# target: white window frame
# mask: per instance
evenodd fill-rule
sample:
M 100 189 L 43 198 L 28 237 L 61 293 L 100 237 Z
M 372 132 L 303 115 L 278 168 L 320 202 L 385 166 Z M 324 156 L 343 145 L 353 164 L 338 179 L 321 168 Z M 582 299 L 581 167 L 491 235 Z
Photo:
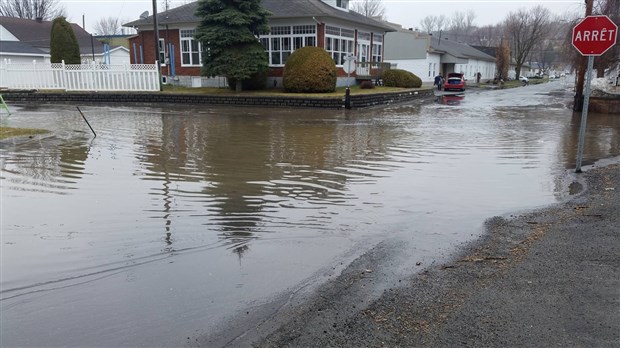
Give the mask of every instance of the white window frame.
M 299 24 L 295 25 L 273 25 L 269 34 L 260 35 L 259 39 L 268 55 L 269 62 L 269 66 L 276 67 L 284 66 L 288 58 L 296 49 L 308 46 L 316 46 L 317 36 L 317 28 L 315 24 Z
M 363 32 L 359 31 L 357 37 L 357 43 L 358 49 L 357 58 L 358 62 L 369 62 L 371 58 L 370 46 L 370 42 L 371 34 L 368 32 Z
M 325 49 L 331 56 L 337 66 L 343 66 L 347 55 L 354 55 L 355 39 L 355 31 L 352 29 L 326 25 L 325 30 L 325 40 L 324 45 Z
M 158 58 L 159 63 L 161 66 L 165 66 L 166 64 L 166 58 L 165 60 L 166 54 L 166 48 L 165 39 L 163 38 L 159 38 L 158 42 L 159 50 L 159 60 Z
M 179 46 L 181 62 L 181 67 L 202 67 L 202 56 L 203 52 L 202 45 L 199 41 L 194 38 L 195 33 L 195 29 L 179 29 L 179 36 L 180 44 Z M 196 43 L 195 47 L 191 44 L 194 42 Z M 187 42 L 187 47 L 183 46 Z M 185 60 L 187 54 L 188 61 Z M 197 58 L 197 62 L 194 62 L 195 58 Z M 196 47 L 196 50 L 192 49 Z M 191 34 L 191 36 L 187 35 Z
M 349 0 L 336 0 L 336 7 L 338 7 L 344 9 L 348 9 L 349 7 Z
M 374 33 L 376 34 L 373 34 L 372 55 L 371 60 L 374 62 L 382 62 L 383 60 L 383 35 Z

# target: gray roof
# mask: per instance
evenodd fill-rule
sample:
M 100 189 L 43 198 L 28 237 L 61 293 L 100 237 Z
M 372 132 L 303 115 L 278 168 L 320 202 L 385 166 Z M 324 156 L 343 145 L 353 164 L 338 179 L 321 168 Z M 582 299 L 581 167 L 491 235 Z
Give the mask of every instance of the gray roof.
M 0 52 L 4 53 L 15 54 L 22 54 L 36 56 L 49 56 L 49 54 L 40 49 L 34 47 L 28 44 L 18 41 L 0 41 Z
M 262 2 L 264 7 L 273 14 L 269 19 L 306 18 L 310 18 L 315 17 L 319 22 L 326 18 L 342 20 L 371 27 L 383 31 L 395 31 L 392 27 L 384 23 L 362 15 L 352 11 L 346 11 L 337 9 L 319 0 L 263 0 Z M 158 24 L 162 25 L 169 24 L 192 23 L 198 23 L 201 19 L 194 15 L 198 5 L 197 1 L 157 14 Z M 152 15 L 144 19 L 140 19 L 124 24 L 127 27 L 138 27 L 142 26 L 153 25 L 153 17 Z
M 19 41 L 38 48 L 49 50 L 50 46 L 51 29 L 52 25 L 52 21 L 41 21 L 11 17 L 6 17 L 0 16 L 0 24 L 15 36 Z M 79 45 L 81 54 L 91 54 L 94 47 L 95 54 L 99 54 L 103 53 L 103 44 L 94 39 L 91 47 L 91 35 L 78 25 L 74 23 L 70 23 L 74 32 Z
M 477 46 L 476 46 L 472 45 L 472 47 L 489 55 L 496 58 L 497 54 L 498 47 Z
M 475 59 L 489 61 L 496 61 L 495 57 L 489 55 L 481 51 L 476 49 L 469 45 L 461 43 L 446 39 L 439 40 L 439 38 L 431 37 L 431 50 L 438 52 L 446 53 L 458 58 Z

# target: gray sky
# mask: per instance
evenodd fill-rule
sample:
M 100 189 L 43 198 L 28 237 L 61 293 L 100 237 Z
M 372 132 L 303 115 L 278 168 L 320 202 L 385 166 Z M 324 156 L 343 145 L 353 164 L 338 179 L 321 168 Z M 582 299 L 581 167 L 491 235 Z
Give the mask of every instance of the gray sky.
M 473 10 L 477 16 L 474 24 L 480 26 L 490 24 L 496 24 L 502 21 L 509 12 L 518 10 L 520 8 L 530 8 L 540 4 L 550 9 L 552 13 L 559 15 L 569 12 L 581 14 L 585 12 L 584 0 L 381 0 L 385 6 L 387 19 L 391 22 L 399 23 L 407 28 L 420 26 L 420 20 L 428 15 L 439 15 L 443 14 L 449 17 L 456 11 L 462 11 Z M 123 23 L 137 19 L 142 12 L 147 11 L 152 14 L 152 0 L 58 0 L 66 9 L 70 21 L 82 25 L 82 16 L 84 15 L 87 30 L 94 33 L 94 25 L 101 17 L 119 17 Z M 188 2 L 191 0 L 170 0 L 174 7 Z M 158 0 L 158 11 L 162 10 L 162 0 Z

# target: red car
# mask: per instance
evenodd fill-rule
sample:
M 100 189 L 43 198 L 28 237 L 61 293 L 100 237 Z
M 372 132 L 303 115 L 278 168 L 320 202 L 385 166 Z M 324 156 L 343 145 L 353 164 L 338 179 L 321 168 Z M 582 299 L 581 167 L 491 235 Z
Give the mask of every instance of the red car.
M 455 90 L 464 91 L 465 89 L 465 80 L 463 74 L 457 73 L 449 73 L 444 83 L 444 90 Z

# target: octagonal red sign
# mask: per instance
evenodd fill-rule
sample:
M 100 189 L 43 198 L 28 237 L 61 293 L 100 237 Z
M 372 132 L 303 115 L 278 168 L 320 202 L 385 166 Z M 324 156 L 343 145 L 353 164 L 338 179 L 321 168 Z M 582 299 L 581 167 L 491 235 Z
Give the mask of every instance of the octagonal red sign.
M 583 55 L 588 56 L 599 56 L 603 54 L 615 44 L 617 40 L 617 36 L 618 26 L 608 17 L 604 15 L 599 15 L 595 16 L 588 16 L 580 22 L 573 28 L 572 41 L 573 46 Z

